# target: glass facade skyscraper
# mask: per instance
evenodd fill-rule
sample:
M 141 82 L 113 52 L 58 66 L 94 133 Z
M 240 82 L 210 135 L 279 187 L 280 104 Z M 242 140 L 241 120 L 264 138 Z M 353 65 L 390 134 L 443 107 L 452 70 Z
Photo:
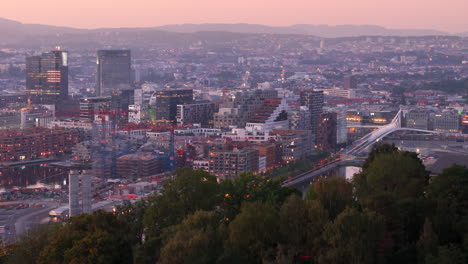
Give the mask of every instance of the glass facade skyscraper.
M 95 92 L 96 96 L 110 96 L 115 91 L 129 89 L 131 85 L 131 54 L 130 50 L 99 50 L 97 56 L 97 84 Z
M 39 104 L 57 104 L 68 99 L 68 52 L 57 50 L 45 53 L 40 56 L 26 57 L 26 91 L 32 102 Z
M 189 89 L 174 89 L 172 90 L 164 90 L 156 91 L 154 95 L 156 99 L 154 107 L 155 115 L 156 122 L 168 122 L 175 123 L 177 120 L 177 105 L 182 105 L 190 103 L 193 101 L 193 90 Z

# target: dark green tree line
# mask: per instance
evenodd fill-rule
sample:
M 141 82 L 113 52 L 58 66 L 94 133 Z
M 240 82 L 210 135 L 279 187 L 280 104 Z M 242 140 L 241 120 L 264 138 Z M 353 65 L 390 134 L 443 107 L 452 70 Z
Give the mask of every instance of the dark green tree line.
M 281 187 L 281 182 L 249 173 L 218 183 L 215 177 L 205 172 L 182 169 L 176 171 L 173 178 L 166 181 L 161 193 L 153 195 L 149 200 L 135 203 L 125 203 L 112 213 L 100 212 L 74 217 L 62 224 L 41 227 L 23 238 L 19 243 L 4 249 L 0 261 L 7 263 L 221 263 L 394 263 L 416 263 L 421 264 L 444 263 L 467 263 L 468 241 L 467 229 L 468 169 L 457 165 L 448 168 L 439 175 L 429 179 L 427 171 L 415 153 L 400 151 L 389 144 L 375 147 L 359 173 L 350 181 L 340 178 L 321 179 L 312 184 L 304 200 L 296 190 Z

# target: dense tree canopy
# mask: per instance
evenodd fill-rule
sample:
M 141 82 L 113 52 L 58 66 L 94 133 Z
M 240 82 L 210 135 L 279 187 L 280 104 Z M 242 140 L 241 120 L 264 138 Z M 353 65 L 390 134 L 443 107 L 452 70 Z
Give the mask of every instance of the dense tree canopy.
M 58 225 L 45 226 L 32 231 L 17 244 L 2 249 L 0 261 L 8 263 L 139 263 L 316 263 L 412 263 L 423 264 L 448 263 L 452 264 L 467 263 L 468 259 L 467 211 L 468 205 L 468 168 L 455 165 L 429 180 L 424 166 L 414 153 L 400 151 L 393 146 L 383 145 L 375 148 L 370 154 L 361 172 L 351 181 L 339 178 L 322 179 L 313 183 L 304 200 L 295 190 L 281 187 L 280 182 L 266 177 L 247 173 L 221 183 L 205 172 L 182 169 L 176 171 L 173 178 L 167 180 L 161 192 L 152 196 L 149 200 L 135 203 L 125 203 L 113 213 L 97 212 L 90 215 L 80 215 Z

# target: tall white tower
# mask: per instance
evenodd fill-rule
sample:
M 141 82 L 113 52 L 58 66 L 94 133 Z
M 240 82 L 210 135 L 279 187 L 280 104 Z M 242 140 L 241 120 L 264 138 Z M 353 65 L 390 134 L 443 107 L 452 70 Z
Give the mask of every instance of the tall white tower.
M 91 193 L 92 188 L 91 183 L 91 177 L 92 177 L 87 170 L 84 170 L 81 175 L 81 182 L 82 208 L 82 212 L 85 213 L 92 213 L 91 203 L 91 199 L 92 191 Z
M 72 217 L 77 215 L 81 213 L 81 209 L 79 203 L 79 174 L 80 176 L 79 170 L 73 169 L 69 171 L 69 216 Z

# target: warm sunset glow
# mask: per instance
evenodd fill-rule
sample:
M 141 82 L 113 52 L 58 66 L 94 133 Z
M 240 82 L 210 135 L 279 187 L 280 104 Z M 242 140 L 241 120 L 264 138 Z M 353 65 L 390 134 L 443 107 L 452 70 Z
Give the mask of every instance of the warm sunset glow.
M 460 32 L 468 30 L 468 19 L 466 19 L 466 10 L 468 10 L 468 0 L 448 0 L 444 1 L 436 0 L 356 0 L 352 1 L 336 0 L 288 0 L 241 0 L 231 1 L 209 0 L 174 0 L 170 1 L 160 0 L 82 0 L 78 1 L 48 0 L 1 0 L 0 17 L 16 20 L 27 23 L 45 24 L 86 28 L 111 27 L 137 27 L 156 26 L 168 24 L 197 23 L 251 23 L 271 25 L 310 24 L 371 24 L 394 28 L 423 28 L 443 30 L 451 32 Z

